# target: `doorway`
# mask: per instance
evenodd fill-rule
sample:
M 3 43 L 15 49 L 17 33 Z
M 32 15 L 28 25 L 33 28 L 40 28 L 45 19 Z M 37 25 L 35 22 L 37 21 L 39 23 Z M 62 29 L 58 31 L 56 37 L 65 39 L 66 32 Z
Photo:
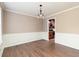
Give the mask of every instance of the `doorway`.
M 55 38 L 55 19 L 49 19 L 48 21 L 49 25 L 48 23 L 49 27 L 49 31 L 48 36 L 49 34 L 48 38 L 49 36 L 49 40 L 54 40 Z

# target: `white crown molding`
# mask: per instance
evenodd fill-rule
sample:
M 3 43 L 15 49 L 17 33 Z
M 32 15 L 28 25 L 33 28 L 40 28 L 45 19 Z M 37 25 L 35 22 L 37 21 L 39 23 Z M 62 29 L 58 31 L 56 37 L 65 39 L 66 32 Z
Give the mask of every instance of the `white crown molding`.
M 40 18 L 37 16 L 29 15 L 25 13 L 12 10 L 8 9 L 3 9 L 6 11 L 18 14 L 23 15 L 29 16 L 31 17 Z
M 76 6 L 71 8 L 69 8 L 64 10 L 50 15 L 49 16 L 45 16 L 45 18 L 49 18 L 56 15 L 69 11 L 74 9 L 79 8 L 79 5 Z M 40 17 L 31 15 L 25 13 L 12 10 L 8 9 L 3 9 L 6 11 L 12 12 L 17 14 L 24 15 L 32 17 L 38 18 Z
M 45 18 L 51 18 L 49 17 L 53 16 L 66 12 L 73 10 L 77 8 L 79 8 L 79 5 L 76 6 L 71 8 L 69 8 L 64 10 L 56 13 L 50 15 Z

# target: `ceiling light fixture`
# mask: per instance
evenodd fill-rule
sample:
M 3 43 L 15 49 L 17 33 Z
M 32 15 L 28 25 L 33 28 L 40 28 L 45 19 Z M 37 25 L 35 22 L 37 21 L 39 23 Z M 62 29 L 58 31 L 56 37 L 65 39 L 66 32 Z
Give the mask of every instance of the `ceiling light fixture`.
M 43 11 L 42 8 L 43 5 L 40 4 L 40 6 L 39 4 L 40 8 L 38 16 L 43 17 L 44 15 L 42 11 Z

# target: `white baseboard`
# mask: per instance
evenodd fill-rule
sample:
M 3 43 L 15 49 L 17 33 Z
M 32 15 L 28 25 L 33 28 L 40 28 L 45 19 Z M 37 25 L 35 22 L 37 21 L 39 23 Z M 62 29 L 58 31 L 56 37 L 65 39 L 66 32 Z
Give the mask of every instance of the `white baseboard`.
M 78 34 L 74 34 L 64 33 L 56 33 L 55 38 L 55 42 L 66 46 L 74 48 L 79 50 L 79 35 Z
M 46 37 L 48 36 L 47 32 L 33 32 L 31 33 L 23 33 L 11 34 L 4 34 L 3 37 L 3 44 L 4 42 L 3 46 L 6 47 L 12 46 L 25 43 L 38 40 L 41 39 L 47 39 L 45 40 L 49 39 Z

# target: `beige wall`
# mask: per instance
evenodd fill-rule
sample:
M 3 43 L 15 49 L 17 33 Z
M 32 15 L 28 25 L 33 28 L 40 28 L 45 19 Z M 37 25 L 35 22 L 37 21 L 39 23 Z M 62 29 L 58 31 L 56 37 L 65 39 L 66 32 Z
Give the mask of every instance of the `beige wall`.
M 79 8 L 77 8 L 63 13 L 61 14 L 59 14 L 53 17 L 57 18 L 56 19 L 56 32 L 65 33 L 70 33 L 79 34 Z
M 3 33 L 20 33 L 33 32 L 42 32 L 43 30 L 43 21 L 44 20 L 40 19 L 33 17 L 22 15 L 17 14 L 10 12 L 5 12 L 3 22 Z

